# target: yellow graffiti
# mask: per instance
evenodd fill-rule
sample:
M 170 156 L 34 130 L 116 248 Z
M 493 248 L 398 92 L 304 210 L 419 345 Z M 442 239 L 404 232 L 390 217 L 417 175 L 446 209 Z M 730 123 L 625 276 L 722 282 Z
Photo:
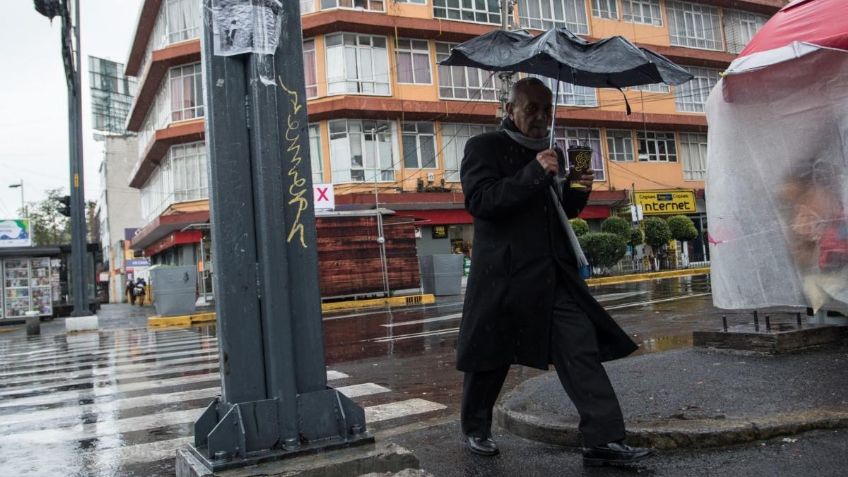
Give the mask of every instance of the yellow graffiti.
M 302 247 L 307 248 L 305 240 L 305 229 L 301 220 L 302 214 L 309 208 L 309 202 L 306 195 L 306 179 L 300 176 L 298 168 L 302 161 L 301 150 L 301 137 L 299 131 L 299 123 L 294 116 L 302 109 L 302 104 L 299 100 L 297 92 L 289 89 L 284 83 L 281 77 L 277 77 L 280 87 L 288 94 L 292 109 L 288 117 L 285 138 L 288 143 L 287 151 L 290 155 L 290 166 L 287 174 L 292 179 L 287 191 L 289 197 L 288 205 L 297 205 L 287 239 L 288 244 L 297 236 Z

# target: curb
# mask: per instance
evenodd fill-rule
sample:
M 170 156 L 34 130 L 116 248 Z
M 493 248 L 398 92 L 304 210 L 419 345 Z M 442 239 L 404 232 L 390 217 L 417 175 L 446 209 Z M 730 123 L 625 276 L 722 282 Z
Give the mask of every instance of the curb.
M 421 294 L 365 300 L 354 300 L 339 302 L 321 303 L 322 312 L 352 310 L 366 308 L 387 306 L 396 307 L 429 304 L 435 303 L 435 296 L 431 294 Z M 216 318 L 216 312 L 206 312 L 187 315 L 165 316 L 156 315 L 148 317 L 148 326 L 157 328 L 166 327 L 187 327 L 208 322 L 214 322 Z
M 215 321 L 216 317 L 215 311 L 195 314 L 172 316 L 163 316 L 153 315 L 148 318 L 148 327 L 189 327 L 196 324 Z
M 710 274 L 710 267 L 698 268 L 644 273 L 597 278 L 592 278 L 586 279 L 586 283 L 591 286 L 616 284 L 638 282 L 658 279 Z
M 627 422 L 627 438 L 630 445 L 653 447 L 657 449 L 671 449 L 716 447 L 796 434 L 813 430 L 841 428 L 848 427 L 848 407 L 841 408 L 805 410 L 750 418 L 726 419 L 664 420 L 644 422 Z M 514 434 L 529 439 L 556 445 L 574 447 L 581 446 L 580 434 L 576 422 L 562 422 L 508 409 L 500 403 L 495 410 L 495 416 L 499 425 Z

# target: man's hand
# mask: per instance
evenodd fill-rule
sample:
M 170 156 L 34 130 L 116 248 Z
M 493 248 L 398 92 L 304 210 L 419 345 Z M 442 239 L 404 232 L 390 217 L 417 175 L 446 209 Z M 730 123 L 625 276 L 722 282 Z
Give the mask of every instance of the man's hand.
M 558 157 L 556 153 L 553 149 L 547 149 L 537 153 L 536 159 L 546 172 L 552 175 L 556 175 L 558 172 Z
M 594 179 L 594 171 L 591 169 L 584 171 L 582 175 L 578 175 L 574 167 L 570 168 L 569 178 L 572 183 L 578 183 L 587 188 L 587 189 L 591 189 L 593 185 Z

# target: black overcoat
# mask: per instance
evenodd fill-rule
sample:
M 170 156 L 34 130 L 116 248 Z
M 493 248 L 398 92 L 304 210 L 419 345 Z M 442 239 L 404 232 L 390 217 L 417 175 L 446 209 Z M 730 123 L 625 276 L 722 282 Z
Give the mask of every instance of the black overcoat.
M 471 265 L 457 347 L 457 368 L 462 371 L 488 371 L 515 363 L 547 370 L 550 361 L 549 332 L 558 273 L 595 326 L 602 360 L 616 359 L 632 353 L 637 347 L 594 298 L 579 273 L 574 252 L 564 231 L 548 189 L 553 180 L 535 159 L 536 152 L 517 144 L 503 130 L 475 136 L 467 142 L 461 168 L 461 178 L 466 208 L 473 217 L 474 233 Z M 587 201 L 589 193 L 569 188 L 566 182 L 563 186 L 563 205 L 568 217 L 576 217 Z

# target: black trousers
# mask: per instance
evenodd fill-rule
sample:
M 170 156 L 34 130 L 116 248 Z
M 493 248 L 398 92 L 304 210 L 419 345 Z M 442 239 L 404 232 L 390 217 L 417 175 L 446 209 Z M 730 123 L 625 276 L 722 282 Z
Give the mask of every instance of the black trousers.
M 617 398 L 600 359 L 595 327 L 584 311 L 580 308 L 562 280 L 558 280 L 550 333 L 550 348 L 551 358 L 563 388 L 576 407 L 580 417 L 579 428 L 581 432 L 584 446 L 589 447 L 623 439 L 625 435 L 624 421 Z M 509 370 L 509 366 L 496 370 L 477 372 L 465 372 L 461 410 L 462 431 L 468 436 L 490 437 L 493 408 Z

